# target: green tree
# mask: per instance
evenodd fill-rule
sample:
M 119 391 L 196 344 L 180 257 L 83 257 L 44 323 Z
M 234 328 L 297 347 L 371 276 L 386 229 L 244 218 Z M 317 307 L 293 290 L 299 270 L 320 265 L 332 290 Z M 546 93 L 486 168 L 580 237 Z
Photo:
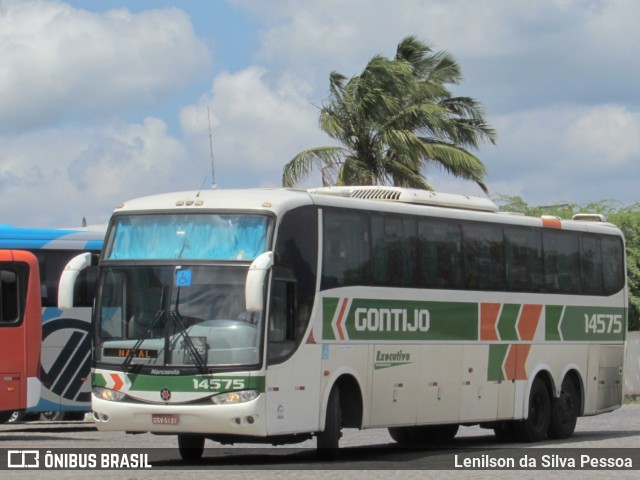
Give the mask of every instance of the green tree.
M 315 147 L 299 153 L 283 168 L 282 186 L 290 187 L 307 177 L 313 169 L 321 170 L 324 185 L 364 185 L 387 184 L 425 189 L 431 189 L 423 173 L 428 166 L 436 165 L 455 176 L 476 182 L 486 193 L 484 164 L 468 149 L 477 149 L 481 140 L 495 143 L 496 133 L 485 120 L 482 107 L 474 98 L 453 96 L 446 86 L 458 84 L 462 77 L 460 67 L 448 52 L 433 52 L 428 45 L 410 35 L 399 43 L 395 58 L 390 59 L 377 54 L 370 60 L 360 75 L 349 78 L 335 71 L 330 74 L 330 95 L 320 112 L 320 128 L 341 145 Z
M 569 203 L 545 206 L 530 206 L 520 197 L 515 196 L 493 195 L 493 200 L 499 205 L 501 210 L 516 213 L 532 216 L 551 215 L 570 220 L 575 213 L 598 213 L 604 215 L 608 222 L 615 224 L 623 233 L 625 238 L 626 254 L 627 279 L 629 299 L 629 330 L 640 330 L 640 204 L 622 206 L 616 202 L 608 200 L 581 205 Z

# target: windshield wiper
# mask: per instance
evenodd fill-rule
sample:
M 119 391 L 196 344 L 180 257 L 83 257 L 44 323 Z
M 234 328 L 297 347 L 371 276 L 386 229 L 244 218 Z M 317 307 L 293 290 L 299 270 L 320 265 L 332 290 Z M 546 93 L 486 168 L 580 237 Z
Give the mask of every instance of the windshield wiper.
M 142 344 L 146 338 L 152 331 L 155 326 L 167 313 L 163 310 L 159 310 L 154 317 L 152 321 L 143 333 L 143 335 L 138 339 L 134 345 L 128 352 L 123 362 L 122 366 L 125 373 L 128 373 L 129 368 L 133 359 L 138 355 L 141 349 L 140 348 Z
M 179 312 L 180 300 L 180 294 L 181 290 L 178 286 L 175 305 L 176 305 L 176 309 L 169 312 L 169 317 L 177 327 L 181 336 L 183 337 L 184 343 L 200 373 L 206 374 L 208 371 L 207 365 L 205 360 L 195 346 L 189 335 L 187 328 L 181 315 Z
M 184 338 L 184 344 L 189 352 L 200 373 L 204 374 L 209 373 L 206 362 L 198 350 L 195 346 L 188 333 L 187 328 L 180 313 L 176 310 L 169 312 L 169 318 L 173 320 L 174 324 L 178 327 L 179 333 Z

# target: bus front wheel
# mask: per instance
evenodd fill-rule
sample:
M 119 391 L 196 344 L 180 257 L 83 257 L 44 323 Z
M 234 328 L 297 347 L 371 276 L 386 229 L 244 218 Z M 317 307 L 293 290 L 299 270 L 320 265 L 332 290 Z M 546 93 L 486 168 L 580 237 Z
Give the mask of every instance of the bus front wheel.
M 338 455 L 339 441 L 342 435 L 342 412 L 340 404 L 340 391 L 338 387 L 334 387 L 331 392 L 328 400 L 325 424 L 325 429 L 317 434 L 317 448 L 318 456 L 323 459 L 337 459 Z
M 181 458 L 186 461 L 197 461 L 202 458 L 204 450 L 205 439 L 203 436 L 193 435 L 178 435 L 178 447 Z

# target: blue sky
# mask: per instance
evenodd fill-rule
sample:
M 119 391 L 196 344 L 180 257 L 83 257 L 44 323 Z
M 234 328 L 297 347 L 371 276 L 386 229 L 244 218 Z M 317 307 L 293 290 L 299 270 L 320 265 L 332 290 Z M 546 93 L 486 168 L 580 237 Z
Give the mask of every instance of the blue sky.
M 487 184 L 492 194 L 519 195 L 532 205 L 613 200 L 626 204 L 640 202 L 640 28 L 640 3 L 635 0 L 239 0 L 182 1 L 121 0 L 0 0 L 0 188 L 3 200 L 0 223 L 28 226 L 75 226 L 85 217 L 93 224 L 106 222 L 115 205 L 129 198 L 175 190 L 196 189 L 211 182 L 208 122 L 212 123 L 216 178 L 219 188 L 279 186 L 282 166 L 303 148 L 333 143 L 318 127 L 318 107 L 327 96 L 329 71 L 336 70 L 348 76 L 357 74 L 374 54 L 392 55 L 399 40 L 410 34 L 456 56 L 465 77 L 454 93 L 475 97 L 484 105 L 488 119 L 498 132 L 497 145 L 482 145 L 477 153 L 488 169 Z M 481 195 L 476 185 L 451 178 L 437 169 L 424 172 L 436 190 Z M 302 186 L 318 186 L 319 177 L 311 176 Z

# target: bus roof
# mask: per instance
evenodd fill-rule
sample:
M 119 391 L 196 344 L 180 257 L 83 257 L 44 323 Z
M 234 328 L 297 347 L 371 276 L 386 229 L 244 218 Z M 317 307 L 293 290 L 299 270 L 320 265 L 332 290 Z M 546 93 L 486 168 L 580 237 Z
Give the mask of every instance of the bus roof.
M 99 226 L 87 228 L 69 229 L 38 228 L 24 227 L 17 227 L 9 225 L 0 225 L 0 248 L 23 249 L 51 249 L 70 250 L 74 249 L 81 250 L 101 250 L 106 230 L 106 226 Z
M 115 208 L 114 214 L 129 212 L 146 213 L 165 212 L 239 211 L 243 210 L 269 212 L 279 215 L 292 208 L 305 205 L 313 205 L 410 214 L 492 222 L 517 225 L 598 232 L 611 234 L 618 230 L 614 225 L 604 222 L 592 222 L 577 220 L 564 220 L 513 215 L 498 211 L 498 207 L 488 198 L 468 196 L 394 187 L 377 187 L 330 187 L 305 190 L 297 189 L 268 188 L 207 190 L 175 192 L 137 198 L 122 203 Z

